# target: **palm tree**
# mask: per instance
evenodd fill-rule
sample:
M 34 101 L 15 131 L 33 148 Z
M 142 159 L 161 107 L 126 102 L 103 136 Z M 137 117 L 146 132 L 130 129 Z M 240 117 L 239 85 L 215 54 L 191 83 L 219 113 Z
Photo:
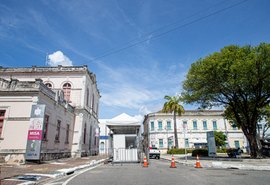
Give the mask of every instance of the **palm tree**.
M 171 97 L 166 95 L 164 98 L 165 99 L 168 101 L 164 103 L 163 107 L 162 112 L 167 113 L 173 113 L 174 126 L 174 130 L 175 146 L 177 148 L 179 147 L 178 142 L 177 132 L 176 119 L 176 115 L 177 115 L 181 116 L 184 111 L 184 110 L 183 106 L 178 103 L 181 101 L 181 97 L 179 96 L 173 96 Z

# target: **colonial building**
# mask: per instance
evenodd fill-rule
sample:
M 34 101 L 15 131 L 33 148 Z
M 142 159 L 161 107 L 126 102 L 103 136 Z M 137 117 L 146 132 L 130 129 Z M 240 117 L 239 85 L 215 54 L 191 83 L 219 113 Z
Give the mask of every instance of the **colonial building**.
M 2 87 L 0 91 L 0 107 L 1 117 L 0 121 L 1 131 L 0 151 L 2 154 L 6 152 L 9 153 L 14 150 L 19 149 L 22 154 L 25 149 L 27 137 L 27 130 L 31 113 L 31 105 L 45 104 L 45 115 L 43 133 L 42 145 L 42 149 L 41 153 L 54 153 L 54 154 L 68 150 L 73 157 L 77 157 L 94 154 L 98 153 L 99 134 L 98 119 L 98 113 L 100 94 L 97 85 L 95 75 L 88 70 L 87 66 L 76 66 L 38 67 L 34 66 L 29 68 L 0 68 L 0 78 L 2 78 Z M 13 140 L 13 133 L 20 137 L 20 140 Z M 36 87 L 37 82 L 39 83 L 39 87 Z M 66 146 L 69 142 L 69 147 Z
M 20 82 L 20 81 L 12 79 L 9 81 L 0 78 L 0 139 L 0 153 L 6 157 L 7 161 L 11 161 L 24 162 L 27 146 L 28 138 L 34 136 L 30 136 L 30 124 L 32 108 L 33 105 L 44 105 L 46 109 L 43 119 L 40 123 L 44 125 L 43 131 L 39 133 L 37 130 L 43 130 L 33 128 L 37 142 L 43 142 L 34 144 L 38 147 L 36 153 L 40 153 L 40 160 L 47 160 L 55 158 L 70 157 L 71 153 L 74 124 L 74 108 L 65 101 L 55 93 L 46 87 L 41 80 Z
M 246 143 L 244 135 L 241 130 L 229 123 L 222 115 L 224 111 L 216 110 L 188 110 L 182 115 L 177 117 L 177 132 L 178 138 L 179 148 L 200 148 L 206 146 L 207 142 L 207 131 L 214 131 L 212 130 L 220 131 L 227 135 L 227 147 L 236 148 L 240 147 L 242 148 L 246 146 Z M 157 146 L 164 154 L 168 148 L 175 146 L 174 141 L 174 128 L 173 115 L 168 113 L 156 112 L 158 113 L 151 113 L 145 116 L 145 118 L 143 122 L 144 126 L 144 135 L 145 139 L 144 141 L 144 145 L 149 146 Z

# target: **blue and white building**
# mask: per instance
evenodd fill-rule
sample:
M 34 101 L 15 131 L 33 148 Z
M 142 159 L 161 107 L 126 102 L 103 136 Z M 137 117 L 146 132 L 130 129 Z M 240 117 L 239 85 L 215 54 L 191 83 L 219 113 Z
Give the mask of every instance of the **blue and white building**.
M 223 112 L 222 110 L 186 110 L 184 114 L 180 116 L 177 116 L 177 129 L 179 148 L 199 148 L 203 147 L 207 145 L 207 131 L 220 131 L 227 135 L 227 147 L 236 148 L 241 147 L 239 148 L 245 149 L 246 145 L 247 145 L 245 137 L 241 129 L 238 128 L 232 124 L 222 116 Z M 175 146 L 174 139 L 174 129 L 173 114 L 168 113 L 155 112 L 157 113 L 151 113 L 146 116 L 143 122 L 144 126 L 144 136 L 149 147 L 150 146 L 155 146 L 159 148 L 163 153 L 167 152 L 167 149 Z

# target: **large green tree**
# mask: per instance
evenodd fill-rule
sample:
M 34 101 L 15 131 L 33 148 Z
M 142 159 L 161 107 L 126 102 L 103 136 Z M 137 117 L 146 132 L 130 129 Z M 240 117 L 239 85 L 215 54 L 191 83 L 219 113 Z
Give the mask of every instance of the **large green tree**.
M 225 146 L 226 145 L 226 141 L 227 137 L 224 133 L 220 131 L 218 132 L 219 131 L 214 131 L 214 135 L 216 146 L 221 147 Z
M 181 99 L 181 97 L 179 96 L 173 96 L 171 97 L 166 95 L 166 96 L 163 98 L 167 100 L 164 104 L 162 111 L 162 112 L 169 113 L 173 113 L 174 127 L 174 131 L 175 147 L 178 148 L 179 148 L 177 132 L 176 117 L 177 115 L 181 116 L 184 111 L 184 109 L 182 105 L 180 105 Z
M 256 136 L 256 131 L 257 123 L 261 116 L 261 109 L 268 105 L 270 102 L 270 44 L 264 43 L 254 47 L 248 45 L 242 47 L 234 45 L 228 46 L 220 50 L 220 52 L 216 52 L 204 58 L 199 60 L 192 64 L 183 85 L 184 92 L 183 93 L 184 100 L 189 103 L 199 103 L 203 108 L 222 105 L 226 108 L 225 117 L 234 119 L 237 125 L 241 127 L 250 145 L 251 157 L 254 158 L 260 156 L 259 143 Z

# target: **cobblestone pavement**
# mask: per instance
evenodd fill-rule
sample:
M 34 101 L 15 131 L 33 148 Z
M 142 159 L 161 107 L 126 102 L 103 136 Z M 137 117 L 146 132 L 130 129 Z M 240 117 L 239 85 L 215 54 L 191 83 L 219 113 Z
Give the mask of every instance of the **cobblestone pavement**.
M 107 157 L 105 156 L 90 156 L 88 157 L 76 158 L 72 158 L 60 159 L 52 161 L 47 161 L 40 164 L 32 163 L 21 164 L 21 165 L 16 164 L 10 165 L 12 164 L 1 164 L 0 169 L 1 174 L 1 178 L 0 185 L 5 185 L 18 184 L 23 182 L 21 181 L 11 180 L 7 180 L 12 177 L 27 174 L 54 174 L 57 170 L 70 168 L 89 163 L 92 161 L 97 160 L 104 159 Z

